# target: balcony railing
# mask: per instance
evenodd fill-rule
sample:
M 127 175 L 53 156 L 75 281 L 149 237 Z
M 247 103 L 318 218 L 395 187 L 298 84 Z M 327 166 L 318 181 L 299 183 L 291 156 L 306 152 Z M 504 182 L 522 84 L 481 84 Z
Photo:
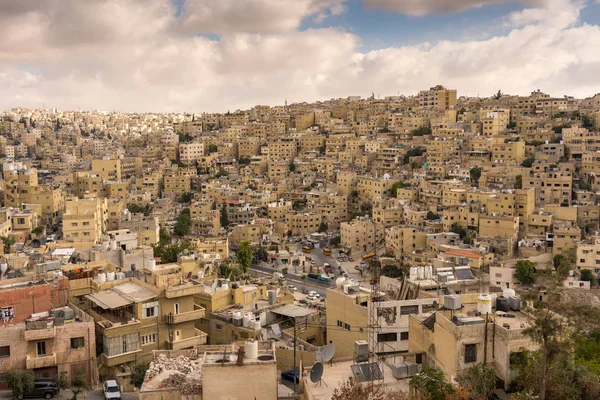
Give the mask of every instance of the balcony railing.
M 29 325 L 24 332 L 24 339 L 27 341 L 35 341 L 47 339 L 51 339 L 55 338 L 56 334 L 56 328 L 53 326 L 48 328 L 36 329 L 29 329 Z
M 172 341 L 168 340 L 169 347 L 173 350 L 179 350 L 193 347 L 197 345 L 201 345 L 206 344 L 207 340 L 207 334 L 201 331 L 202 330 L 195 329 L 196 336 L 180 340 Z
M 171 314 L 166 317 L 168 323 L 176 324 L 186 322 L 198 320 L 205 317 L 205 308 L 195 310 L 181 313 L 177 314 Z
M 103 365 L 110 367 L 130 362 L 135 362 L 142 350 L 141 349 L 130 352 L 124 353 L 108 357 L 105 353 L 101 354 L 99 362 Z
M 27 356 L 26 361 L 26 369 L 32 369 L 43 368 L 57 366 L 56 355 L 57 354 L 53 353 L 51 355 L 39 356 L 35 357 Z

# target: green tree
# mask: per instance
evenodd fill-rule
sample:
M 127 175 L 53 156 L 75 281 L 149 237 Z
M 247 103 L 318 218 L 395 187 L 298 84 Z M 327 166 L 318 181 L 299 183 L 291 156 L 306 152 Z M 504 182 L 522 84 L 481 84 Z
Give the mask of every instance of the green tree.
M 159 243 L 166 244 L 170 244 L 171 242 L 171 236 L 169 232 L 164 228 L 161 227 L 159 231 Z
M 457 380 L 459 385 L 470 390 L 471 392 L 471 398 L 474 400 L 487 400 L 495 390 L 496 382 L 496 376 L 494 371 L 485 363 L 481 363 L 471 367 L 458 376 Z
M 281 272 L 283 275 L 287 275 L 289 271 L 290 270 L 286 267 L 282 268 Z
M 497 90 L 499 91 L 492 97 L 496 100 L 500 100 L 502 96 L 502 94 L 501 90 Z
M 183 237 L 189 234 L 192 225 L 189 208 L 184 208 L 178 217 L 175 225 L 174 230 L 175 234 L 180 237 Z
M 388 277 L 393 278 L 401 277 L 402 275 L 402 271 L 397 266 L 392 264 L 388 264 L 383 267 L 381 271 L 381 274 Z
M 10 252 L 11 246 L 15 244 L 16 243 L 16 239 L 14 237 L 10 236 L 2 236 L 0 239 L 2 240 L 4 247 L 4 254 L 9 254 Z
M 257 250 L 256 255 L 257 259 L 261 261 L 266 262 L 268 257 L 268 254 L 266 249 L 262 246 L 260 246 Z
M 291 162 L 290 160 L 289 167 L 289 171 L 293 173 L 294 172 L 296 171 L 296 166 L 293 160 Z
M 220 223 L 223 228 L 227 228 L 229 225 L 229 219 L 226 204 L 223 204 L 220 211 Z
M 586 281 L 590 282 L 591 285 L 594 286 L 596 281 L 593 271 L 588 269 L 583 269 L 582 271 L 581 269 L 581 274 L 580 278 L 582 281 Z
M 410 184 L 406 183 L 402 181 L 398 181 L 393 184 L 389 191 L 390 196 L 395 197 L 397 197 L 397 190 L 401 188 L 410 187 Z
M 238 251 L 236 256 L 243 273 L 246 274 L 251 264 L 252 259 L 253 255 L 253 250 L 251 246 L 249 241 L 245 241 L 240 244 L 240 250 Z
M 467 231 L 459 225 L 457 224 L 459 223 L 453 223 L 451 227 L 451 232 L 455 233 L 459 235 L 460 239 L 464 239 L 467 235 Z
M 526 159 L 521 163 L 521 166 L 527 168 L 531 168 L 535 160 L 534 158 L 530 157 Z
M 29 370 L 17 369 L 11 369 L 5 372 L 4 377 L 8 387 L 12 392 L 15 398 L 22 398 L 23 395 L 29 392 L 33 391 L 34 387 L 35 379 L 33 372 Z
M 340 236 L 334 236 L 330 241 L 330 245 L 335 246 L 339 246 L 341 242 L 341 240 Z
M 428 366 L 423 365 L 421 372 L 410 379 L 410 386 L 416 389 L 428 399 L 433 400 L 444 400 L 447 396 L 453 392 L 453 388 L 451 384 L 446 383 L 444 377 L 444 372 Z
M 475 183 L 477 186 L 480 178 L 482 173 L 482 169 L 479 167 L 474 167 L 470 169 L 470 176 L 471 182 Z
M 72 394 L 71 400 L 77 400 L 78 395 L 83 392 L 89 389 L 90 385 L 86 379 L 84 369 L 82 368 L 77 368 L 77 372 L 69 384 Z
M 534 283 L 536 279 L 535 274 L 535 265 L 531 261 L 527 260 L 519 260 L 516 264 L 516 269 L 515 276 L 520 283 L 526 285 L 530 285 Z
M 421 128 L 417 128 L 412 131 L 411 132 L 411 136 L 419 136 L 430 135 L 432 132 L 431 128 L 427 127 L 419 127 Z
M 208 152 L 209 154 L 214 153 L 216 153 L 218 150 L 218 148 L 216 144 L 210 144 L 208 147 Z
M 137 362 L 133 368 L 131 380 L 133 385 L 137 388 L 141 388 L 145 378 L 145 375 L 147 371 L 149 366 L 149 362 L 145 361 Z
M 323 233 L 327 232 L 328 228 L 328 224 L 325 222 L 321 222 L 318 229 L 318 232 Z

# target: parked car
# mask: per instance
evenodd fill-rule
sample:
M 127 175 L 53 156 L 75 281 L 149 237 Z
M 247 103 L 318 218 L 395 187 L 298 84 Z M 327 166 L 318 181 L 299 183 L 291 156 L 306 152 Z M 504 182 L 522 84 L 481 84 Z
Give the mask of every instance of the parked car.
M 41 398 L 50 399 L 55 396 L 60 392 L 60 389 L 56 383 L 51 381 L 35 381 L 33 390 L 17 397 L 18 399 L 29 398 Z
M 119 386 L 115 380 L 109 380 L 105 382 L 104 381 L 103 388 L 104 396 L 105 400 L 110 400 L 121 399 L 121 395 Z
M 299 303 L 301 304 L 308 305 L 308 301 L 303 299 L 298 301 L 300 302 Z
M 308 295 L 307 298 L 308 300 L 315 301 L 318 299 L 316 296 L 312 295 Z
M 298 290 L 295 286 L 291 285 L 289 285 L 286 287 L 292 291 L 292 292 L 296 292 Z
M 294 381 L 295 378 L 296 383 L 299 383 L 300 377 L 300 373 L 299 369 L 295 369 L 295 370 L 282 371 L 281 376 L 282 380 Z
M 353 262 L 354 262 L 354 259 L 352 257 L 348 257 L 348 261 Z

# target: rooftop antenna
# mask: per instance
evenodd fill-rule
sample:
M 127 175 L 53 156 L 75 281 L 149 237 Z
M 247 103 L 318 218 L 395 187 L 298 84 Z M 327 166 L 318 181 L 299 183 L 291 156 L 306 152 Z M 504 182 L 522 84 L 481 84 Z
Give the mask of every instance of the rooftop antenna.
M 316 362 L 311 369 L 310 374 L 310 378 L 311 382 L 315 383 L 315 386 L 319 385 L 323 383 L 328 387 L 328 386 L 322 379 L 324 368 L 323 364 L 320 362 Z

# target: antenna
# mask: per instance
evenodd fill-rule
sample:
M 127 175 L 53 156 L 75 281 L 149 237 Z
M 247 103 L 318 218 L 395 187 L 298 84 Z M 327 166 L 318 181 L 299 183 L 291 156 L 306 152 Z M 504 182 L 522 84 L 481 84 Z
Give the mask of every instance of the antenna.
M 331 361 L 332 360 L 335 353 L 335 345 L 332 343 L 330 343 L 325 346 L 324 345 L 322 356 L 322 361 L 327 362 Z
M 324 368 L 323 364 L 320 362 L 316 362 L 311 369 L 310 374 L 310 381 L 316 384 L 315 386 L 319 385 L 324 382 L 326 386 L 328 386 L 322 379 Z

